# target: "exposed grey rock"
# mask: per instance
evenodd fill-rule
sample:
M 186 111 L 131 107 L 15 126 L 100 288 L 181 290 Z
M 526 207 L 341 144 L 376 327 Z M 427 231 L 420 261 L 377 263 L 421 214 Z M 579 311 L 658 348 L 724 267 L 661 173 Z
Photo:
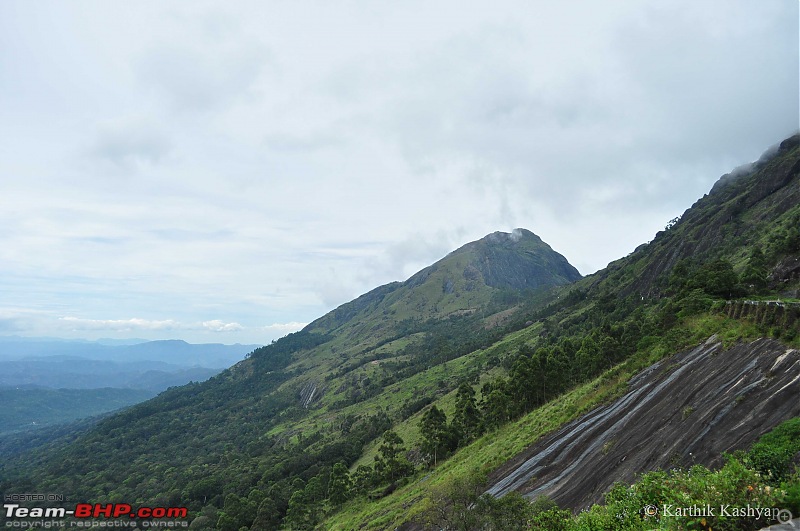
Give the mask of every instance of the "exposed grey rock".
M 316 381 L 310 381 L 303 386 L 300 391 L 299 395 L 301 406 L 304 408 L 308 408 L 313 401 L 321 396 L 321 392 Z
M 577 510 L 602 501 L 602 495 L 617 481 L 632 483 L 638 474 L 652 470 L 701 464 L 712 467 L 721 465 L 722 453 L 748 448 L 760 436 L 784 420 L 800 415 L 800 353 L 768 338 L 737 345 L 727 351 L 713 338 L 704 344 L 655 364 L 631 380 L 629 392 L 614 402 L 600 407 L 534 443 L 530 448 L 504 465 L 491 476 L 489 493 L 499 497 L 515 489 L 530 498 L 546 494 L 562 506 Z

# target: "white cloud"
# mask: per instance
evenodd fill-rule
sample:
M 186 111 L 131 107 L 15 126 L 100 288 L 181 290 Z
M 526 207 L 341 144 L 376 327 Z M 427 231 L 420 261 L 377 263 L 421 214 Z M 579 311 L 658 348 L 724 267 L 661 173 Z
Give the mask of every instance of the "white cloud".
M 184 323 L 172 319 L 162 320 L 152 320 L 139 318 L 121 319 L 87 319 L 68 316 L 57 318 L 73 331 L 93 331 L 104 330 L 118 332 L 157 331 L 196 331 L 200 330 L 214 332 L 237 332 L 245 329 L 241 324 L 234 322 L 225 322 L 218 319 L 194 323 Z
M 298 331 L 304 328 L 309 323 L 290 322 L 286 323 L 275 323 L 268 325 L 264 326 L 263 329 L 270 332 L 276 332 L 280 333 L 285 334 Z
M 205 45 L 196 40 L 190 48 L 169 42 L 157 44 L 143 56 L 138 66 L 139 76 L 146 89 L 153 88 L 167 101 L 170 108 L 179 112 L 215 110 L 226 105 L 236 103 L 239 98 L 247 97 L 263 66 L 267 55 L 257 43 L 236 42 L 232 44 L 227 40 L 221 43 L 212 41 Z
M 260 325 L 246 326 L 234 321 L 226 321 L 219 319 L 193 322 L 176 319 L 151 319 L 141 318 L 99 319 L 59 315 L 53 311 L 43 311 L 17 307 L 0 307 L 0 335 L 16 334 L 34 337 L 55 336 L 59 337 L 96 339 L 106 337 L 120 338 L 133 337 L 147 339 L 164 339 L 187 338 L 195 342 L 219 342 L 221 334 L 226 338 L 226 342 L 265 344 L 272 340 L 304 328 L 308 323 L 298 322 L 274 323 L 266 326 Z
M 237 322 L 226 323 L 220 320 L 213 320 L 211 321 L 206 321 L 202 323 L 202 327 L 205 329 L 216 332 L 234 332 L 243 330 L 245 328 Z

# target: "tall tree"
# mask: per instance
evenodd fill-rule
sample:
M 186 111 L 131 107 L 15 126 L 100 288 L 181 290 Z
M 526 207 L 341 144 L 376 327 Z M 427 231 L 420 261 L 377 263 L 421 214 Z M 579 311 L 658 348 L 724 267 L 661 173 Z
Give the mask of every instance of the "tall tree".
M 421 451 L 427 455 L 429 463 L 431 462 L 435 467 L 440 458 L 446 455 L 449 450 L 450 432 L 447 425 L 447 418 L 445 413 L 440 409 L 434 405 L 425 412 L 420 423 L 420 430 L 422 437 Z
M 710 295 L 725 298 L 731 298 L 738 295 L 739 288 L 738 283 L 739 279 L 733 268 L 732 264 L 728 261 L 723 259 L 717 259 L 705 264 L 699 268 L 689 283 L 690 288 L 698 287 L 702 289 Z
M 339 506 L 347 500 L 352 484 L 348 469 L 344 463 L 338 461 L 334 466 L 331 472 L 328 487 L 328 498 L 331 504 L 335 506 Z
M 466 445 L 480 434 L 480 415 L 476 404 L 474 388 L 464 381 L 459 387 L 456 394 L 456 402 L 452 425 L 458 437 L 458 445 Z
M 751 287 L 757 291 L 766 287 L 768 270 L 766 264 L 766 259 L 760 247 L 756 246 L 751 251 L 746 267 L 742 273 L 741 280 L 746 287 Z
M 383 435 L 383 439 L 381 444 L 378 449 L 378 455 L 375 459 L 375 471 L 380 480 L 392 482 L 408 474 L 413 470 L 412 466 L 403 455 L 407 449 L 403 446 L 404 442 L 397 433 L 391 430 L 387 430 Z
M 484 397 L 481 406 L 483 428 L 489 430 L 497 428 L 511 418 L 512 399 L 506 391 L 506 385 L 504 381 L 498 380 L 490 386 L 485 386 L 483 390 Z
M 472 470 L 467 473 L 456 475 L 430 489 L 430 495 L 426 502 L 423 516 L 431 526 L 437 529 L 446 529 L 463 530 L 482 529 L 482 515 L 476 510 L 479 499 L 486 488 L 486 475 L 478 470 Z

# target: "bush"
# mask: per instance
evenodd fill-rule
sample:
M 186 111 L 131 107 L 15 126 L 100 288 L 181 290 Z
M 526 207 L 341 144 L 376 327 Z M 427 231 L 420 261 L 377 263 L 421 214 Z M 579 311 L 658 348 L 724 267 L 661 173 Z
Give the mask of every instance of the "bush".
M 689 470 L 676 469 L 669 472 L 658 471 L 645 474 L 638 482 L 630 486 L 617 484 L 607 493 L 605 506 L 596 505 L 578 515 L 567 529 L 574 530 L 610 530 L 691 529 L 741 531 L 759 529 L 775 522 L 775 518 L 736 515 L 734 507 L 784 508 L 800 511 L 800 475 L 795 475 L 778 488 L 769 484 L 759 472 L 745 466 L 742 459 L 730 456 L 724 467 L 715 472 L 697 464 Z M 693 507 L 701 508 L 707 506 L 714 508 L 713 515 L 693 514 L 683 514 L 676 508 Z M 730 517 L 719 510 L 721 506 L 727 506 Z
M 746 455 L 744 459 L 745 463 L 752 467 L 766 477 L 776 483 L 780 483 L 793 473 L 792 466 L 793 457 L 800 451 L 800 416 L 784 422 L 760 438 Z
M 680 308 L 677 314 L 679 318 L 683 318 L 702 313 L 707 311 L 712 307 L 713 301 L 702 289 L 693 289 L 684 297 L 677 302 L 677 306 Z

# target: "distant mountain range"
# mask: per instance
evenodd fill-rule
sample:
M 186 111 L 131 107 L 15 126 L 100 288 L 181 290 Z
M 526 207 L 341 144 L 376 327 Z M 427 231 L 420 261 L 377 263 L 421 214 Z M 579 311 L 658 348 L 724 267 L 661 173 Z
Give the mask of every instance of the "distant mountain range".
M 110 345 L 98 342 L 10 337 L 0 337 L 0 387 L 33 387 L 91 389 L 112 387 L 138 389 L 158 392 L 172 386 L 185 384 L 191 381 L 202 381 L 240 360 L 259 345 L 190 344 L 180 340 L 150 341 Z
M 259 345 L 190 344 L 179 340 L 154 341 L 132 340 L 113 340 L 83 341 L 5 336 L 0 338 L 0 394 L 4 409 L 0 416 L 0 435 L 11 432 L 37 429 L 111 411 L 143 401 L 170 387 L 204 381 L 242 359 Z
M 35 357 L 70 356 L 86 359 L 109 361 L 160 361 L 179 366 L 188 367 L 225 368 L 241 359 L 260 345 L 190 344 L 181 340 L 161 340 L 157 341 L 131 340 L 114 340 L 108 339 L 93 341 L 67 340 L 52 338 L 26 338 L 15 336 L 0 336 L 0 360 L 19 360 Z

